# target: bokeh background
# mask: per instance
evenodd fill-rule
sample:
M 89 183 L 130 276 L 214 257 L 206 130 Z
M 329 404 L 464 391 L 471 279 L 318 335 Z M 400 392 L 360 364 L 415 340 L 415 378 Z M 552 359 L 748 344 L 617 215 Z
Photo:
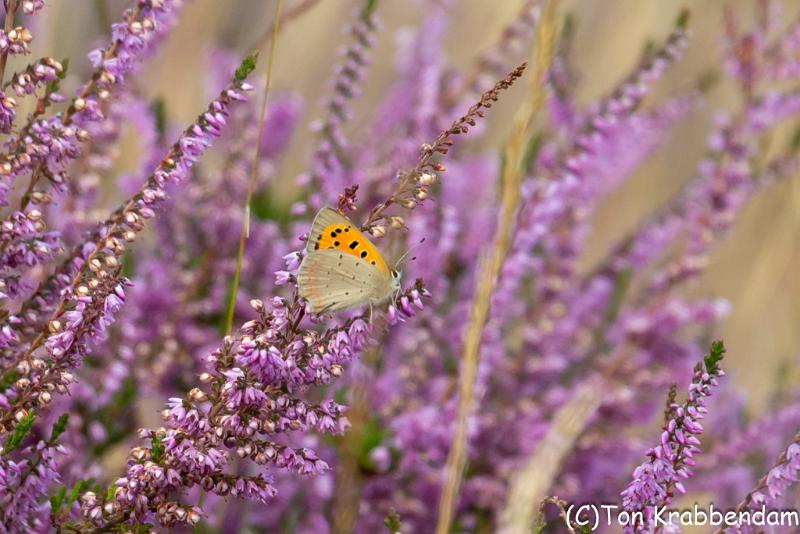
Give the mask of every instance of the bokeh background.
M 775 184 L 746 207 L 726 242 L 714 252 L 712 264 L 700 282 L 685 289 L 697 295 L 726 297 L 733 307 L 720 332 L 729 349 L 728 374 L 744 389 L 749 409 L 759 411 L 777 391 L 799 381 L 798 362 L 800 348 L 800 176 Z M 656 86 L 653 97 L 674 92 L 721 68 L 720 55 L 725 9 L 734 9 L 742 22 L 752 19 L 754 1 L 600 0 L 564 1 L 563 10 L 574 18 L 575 30 L 570 59 L 580 76 L 575 90 L 579 101 L 586 104 L 606 93 L 636 62 L 647 41 L 665 36 L 682 6 L 692 10 L 690 27 L 694 35 L 684 59 Z M 203 83 L 205 47 L 217 42 L 244 54 L 259 46 L 270 25 L 276 0 L 194 0 L 188 4 L 179 25 L 137 82 L 142 93 L 163 98 L 170 118 L 187 125 L 206 104 Z M 725 82 L 719 82 L 708 92 L 704 106 L 683 121 L 667 144 L 602 204 L 582 265 L 589 270 L 609 246 L 678 190 L 693 174 L 716 110 L 736 107 L 736 92 Z M 300 13 L 285 20 L 279 39 L 274 74 L 274 89 L 297 91 L 306 102 L 302 124 L 306 125 L 320 114 L 318 106 L 341 40 L 343 24 L 362 1 L 344 0 L 284 0 L 287 14 L 303 5 Z M 127 4 L 121 0 L 53 0 L 37 21 L 35 49 L 70 59 L 72 81 L 84 78 L 89 66 L 85 54 Z M 446 3 L 453 13 L 447 49 L 454 65 L 467 67 L 472 59 L 496 41 L 501 29 L 519 10 L 523 0 L 453 0 Z M 356 101 L 356 116 L 349 128 L 356 129 L 391 80 L 398 31 L 423 19 L 430 0 L 380 0 L 378 8 L 383 28 L 365 86 L 365 96 Z M 310 155 L 313 135 L 307 127 L 298 130 L 279 173 L 284 186 L 277 191 L 285 202 L 291 201 L 293 180 L 304 168 Z M 501 143 L 517 97 L 504 98 L 488 122 L 492 135 L 484 136 L 475 150 L 495 151 Z M 132 168 L 139 153 L 132 133 L 117 161 L 118 169 Z M 788 0 L 782 8 L 786 18 L 795 17 L 799 4 Z

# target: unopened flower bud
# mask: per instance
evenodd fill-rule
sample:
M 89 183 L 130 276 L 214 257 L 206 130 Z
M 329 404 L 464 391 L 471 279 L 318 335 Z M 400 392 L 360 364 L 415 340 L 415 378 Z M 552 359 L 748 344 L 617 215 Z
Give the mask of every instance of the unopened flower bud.
M 206 393 L 199 389 L 195 387 L 190 390 L 188 395 L 190 399 L 199 402 L 204 402 L 207 398 Z
M 17 372 L 21 375 L 25 375 L 29 374 L 31 365 L 25 360 L 23 360 L 17 364 Z
M 29 379 L 25 378 L 21 378 L 17 380 L 16 379 L 15 386 L 19 389 L 25 389 L 29 387 L 31 383 Z
M 417 182 L 424 186 L 429 186 L 433 184 L 437 181 L 437 175 L 428 172 L 424 172 L 417 177 Z
M 405 227 L 405 222 L 403 218 L 398 216 L 391 216 L 390 218 L 389 216 L 389 221 L 390 225 L 394 228 L 401 228 Z
M 377 225 L 370 228 L 369 231 L 370 234 L 375 237 L 381 237 L 385 235 L 386 234 L 386 230 L 385 226 L 381 225 Z

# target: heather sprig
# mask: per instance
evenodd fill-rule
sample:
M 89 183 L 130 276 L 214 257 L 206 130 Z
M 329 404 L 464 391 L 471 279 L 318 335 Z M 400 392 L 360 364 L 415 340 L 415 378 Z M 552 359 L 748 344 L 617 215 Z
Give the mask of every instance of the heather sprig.
M 680 404 L 671 399 L 668 406 L 660 443 L 646 452 L 648 459 L 633 471 L 633 480 L 621 494 L 624 508 L 627 512 L 643 514 L 644 522 L 626 527 L 625 532 L 652 532 L 655 508 L 672 504 L 676 491 L 682 494 L 687 492 L 682 481 L 692 476 L 695 463 L 694 456 L 700 452 L 700 441 L 698 437 L 704 430 L 700 422 L 707 413 L 706 403 L 724 373 L 719 365 L 726 351 L 721 341 L 713 342 L 708 354 L 703 357 L 703 361 L 695 366 L 686 401 Z
M 331 93 L 325 102 L 325 116 L 312 125 L 319 138 L 313 153 L 309 172 L 300 178 L 301 185 L 310 186 L 318 190 L 312 192 L 308 199 L 307 206 L 315 209 L 320 207 L 325 198 L 329 198 L 339 193 L 348 185 L 348 171 L 351 164 L 348 154 L 349 144 L 344 127 L 352 118 L 350 102 L 358 97 L 370 62 L 371 50 L 375 46 L 380 25 L 376 12 L 377 0 L 364 0 L 364 7 L 355 12 L 354 19 L 347 29 L 348 42 L 341 52 L 341 61 L 334 66 L 332 78 L 329 82 Z M 294 211 L 301 211 L 305 209 L 306 203 L 297 203 Z
M 18 26 L 14 27 L 14 20 L 19 7 L 22 7 L 24 13 L 29 15 L 42 8 L 44 3 L 43 0 L 9 0 L 4 4 L 5 10 L 4 23 L 3 28 L 0 32 L 0 83 L 2 83 L 5 73 L 7 63 L 9 55 L 16 55 L 25 54 L 29 52 L 28 46 L 33 38 L 29 30 L 23 26 Z
M 41 439 L 19 451 L 14 453 L 30 431 L 36 416 L 31 412 L 7 437 L 6 443 L 0 452 L 0 524 L 9 531 L 26 531 L 30 529 L 41 531 L 44 527 L 44 516 L 40 502 L 46 494 L 51 483 L 57 483 L 59 479 L 56 458 L 66 454 L 65 448 L 59 443 L 59 439 L 66 429 L 69 414 L 63 414 L 53 423 L 48 439 Z
M 65 393 L 73 378 L 72 370 L 80 364 L 89 344 L 101 338 L 125 298 L 124 288 L 128 282 L 120 275 L 122 254 L 144 227 L 146 221 L 156 215 L 155 209 L 166 199 L 166 188 L 186 180 L 195 161 L 222 132 L 231 104 L 244 99 L 243 93 L 252 88 L 244 82 L 238 81 L 225 88 L 193 125 L 187 128 L 144 185 L 92 233 L 92 239 L 82 246 L 86 255 L 79 260 L 79 267 L 62 293 L 60 302 L 47 321 L 45 329 L 37 334 L 23 349 L 16 365 L 22 376 L 3 393 L 9 404 L 0 414 L 0 424 L 6 429 L 13 429 L 17 421 L 25 417 L 29 410 L 49 405 L 53 392 Z M 46 352 L 46 357 L 39 351 L 43 347 Z
M 789 487 L 800 479 L 800 434 L 794 436 L 791 442 L 780 454 L 776 462 L 764 476 L 758 480 L 756 484 L 736 507 L 736 512 L 741 513 L 749 509 L 753 510 L 765 505 L 774 506 L 779 506 Z M 720 534 L 724 532 L 736 532 L 740 533 L 756 531 L 750 526 L 739 525 L 716 530 L 714 534 Z
M 126 76 L 134 70 L 156 41 L 170 28 L 171 21 L 182 4 L 182 0 L 142 0 L 132 9 L 126 11 L 121 22 L 113 25 L 111 42 L 105 48 L 92 51 L 89 58 L 95 69 L 90 78 L 78 91 L 67 110 L 53 117 L 36 119 L 37 113 L 32 114 L 30 122 L 8 141 L 0 172 L 2 180 L 28 178 L 16 210 L 3 221 L 13 227 L 20 217 L 25 217 L 30 203 L 41 204 L 51 200 L 46 188 L 37 187 L 43 178 L 63 189 L 68 163 L 80 154 L 82 143 L 88 139 L 87 125 L 103 118 L 102 109 L 115 87 L 123 83 Z M 12 245 L 17 235 L 8 232 L 0 242 L 0 254 Z
M 454 142 L 452 138 L 466 133 L 477 124 L 477 120 L 485 116 L 485 110 L 490 108 L 499 98 L 500 93 L 509 88 L 523 74 L 527 64 L 523 63 L 483 93 L 477 103 L 473 104 L 464 115 L 455 120 L 450 127 L 440 132 L 432 143 L 422 145 L 417 163 L 412 169 L 398 173 L 398 183 L 391 195 L 371 209 L 361 226 L 362 230 L 369 231 L 372 235 L 380 237 L 386 233 L 386 221 L 393 221 L 383 213 L 391 205 L 398 204 L 407 209 L 413 209 L 429 196 L 429 187 L 437 181 L 438 173 L 445 172 L 445 166 L 435 160 L 435 156 L 447 154 Z

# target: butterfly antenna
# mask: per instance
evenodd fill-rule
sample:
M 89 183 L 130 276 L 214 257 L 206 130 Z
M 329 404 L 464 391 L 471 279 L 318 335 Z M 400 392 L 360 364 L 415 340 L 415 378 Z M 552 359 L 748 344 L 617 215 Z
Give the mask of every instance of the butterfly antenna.
M 395 270 L 399 267 L 408 255 L 411 252 L 417 247 L 423 244 L 426 238 L 422 237 L 419 242 L 412 246 L 402 254 L 395 264 Z M 416 256 L 412 260 L 416 259 Z

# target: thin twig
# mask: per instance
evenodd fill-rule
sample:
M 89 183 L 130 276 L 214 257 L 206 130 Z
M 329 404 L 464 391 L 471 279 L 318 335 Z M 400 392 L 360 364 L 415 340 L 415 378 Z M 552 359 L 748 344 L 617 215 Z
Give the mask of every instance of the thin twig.
M 14 18 L 17 7 L 17 0 L 8 0 L 5 2 L 6 12 L 4 23 L 4 30 L 7 35 L 13 28 L 14 26 Z M 8 50 L 0 55 L 0 84 L 2 84 L 7 63 L 8 55 Z
M 372 208 L 361 227 L 362 230 L 369 230 L 385 217 L 384 212 L 390 206 L 408 199 L 417 188 L 417 180 L 424 174 L 428 172 L 443 172 L 445 167 L 434 160 L 435 155 L 446 155 L 453 143 L 453 137 L 457 135 L 466 134 L 471 126 L 475 126 L 477 119 L 484 117 L 485 110 L 491 108 L 494 102 L 498 100 L 501 92 L 511 87 L 516 80 L 521 77 L 527 67 L 527 63 L 522 63 L 492 87 L 483 93 L 478 101 L 468 109 L 467 113 L 452 123 L 451 127 L 441 132 L 431 144 L 423 144 L 418 161 L 414 168 L 409 171 L 400 173 L 398 186 L 386 199 L 380 202 Z
M 285 27 L 288 22 L 302 15 L 319 3 L 319 0 L 303 0 L 285 11 L 282 15 L 281 20 L 282 25 Z M 265 43 L 276 30 L 275 27 L 277 19 L 264 30 L 264 32 L 246 49 L 256 49 L 261 47 L 262 43 Z
M 249 236 L 250 215 L 252 198 L 255 187 L 259 159 L 260 159 L 262 140 L 268 99 L 272 78 L 272 69 L 274 61 L 278 35 L 280 27 L 280 22 L 283 0 L 278 0 L 271 35 L 268 62 L 265 75 L 264 90 L 260 112 L 257 137 L 251 166 L 245 203 L 245 208 L 240 235 L 236 260 L 236 267 L 227 305 L 225 329 L 226 334 L 231 332 L 234 317 L 235 305 L 238 290 L 246 240 Z

